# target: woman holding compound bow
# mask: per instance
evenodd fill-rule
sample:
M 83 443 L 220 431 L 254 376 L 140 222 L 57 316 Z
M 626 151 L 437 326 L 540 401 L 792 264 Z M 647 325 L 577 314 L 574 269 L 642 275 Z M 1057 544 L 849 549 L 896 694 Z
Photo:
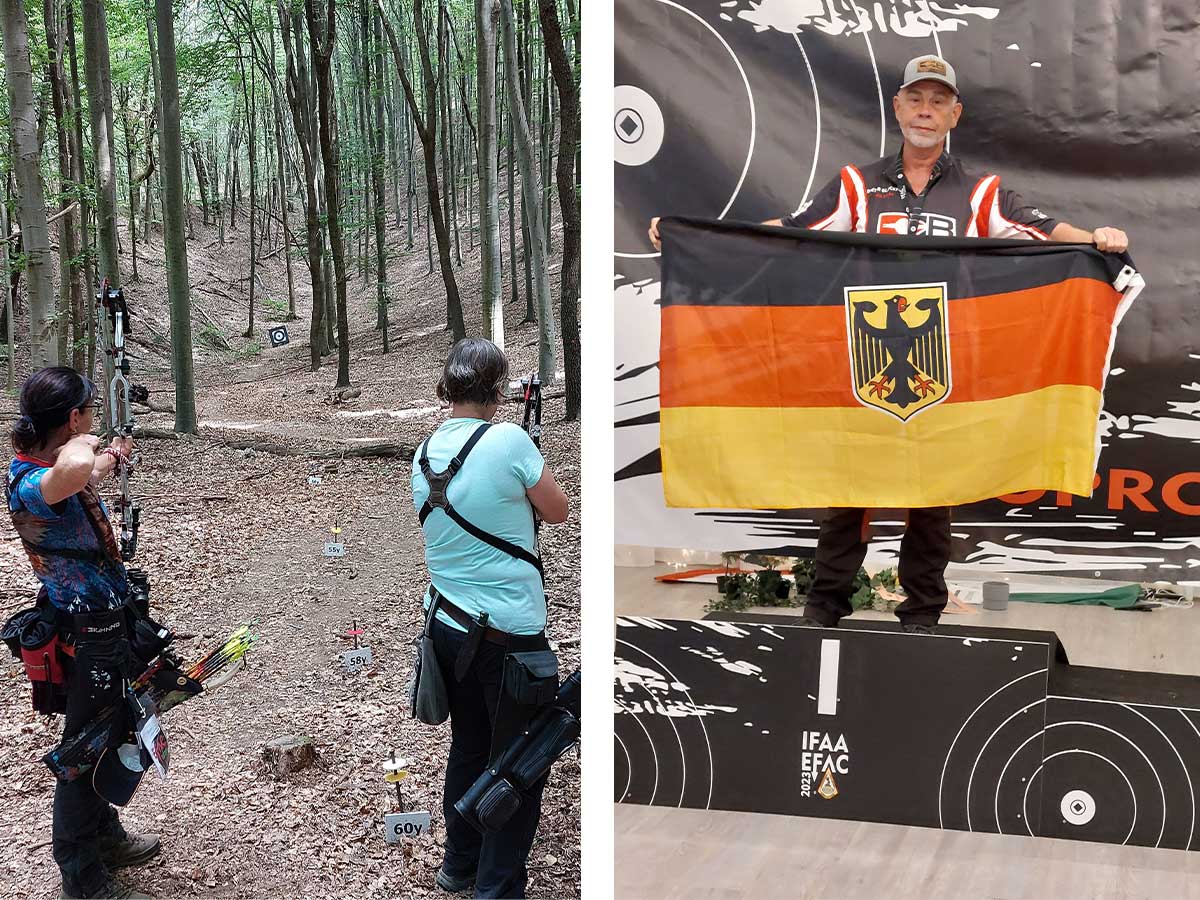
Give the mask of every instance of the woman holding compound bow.
M 445 891 L 466 891 L 474 881 L 476 897 L 523 897 L 527 880 L 526 862 L 538 823 L 544 778 L 500 832 L 478 834 L 453 807 L 539 707 L 553 699 L 557 686 L 557 666 L 545 636 L 546 610 L 541 561 L 537 554 L 535 514 L 549 524 L 565 522 L 569 503 L 530 436 L 516 424 L 492 423 L 507 387 L 509 368 L 505 355 L 492 341 L 468 337 L 453 345 L 437 387 L 437 396 L 451 406 L 451 416 L 417 449 L 412 476 L 413 496 L 424 534 L 431 584 L 425 595 L 426 626 L 445 685 L 452 730 L 443 805 L 447 831 L 444 860 L 436 880 Z
M 49 367 L 36 372 L 25 381 L 20 395 L 21 414 L 10 435 L 16 456 L 9 469 L 6 490 L 11 518 L 43 589 L 38 604 L 47 644 L 33 656 L 44 664 L 37 673 L 45 679 L 35 683 L 35 704 L 42 712 L 65 712 L 65 736 L 74 734 L 99 712 L 120 702 L 128 649 L 125 612 L 129 581 L 108 516 L 95 485 L 130 459 L 132 439 L 121 437 L 99 451 L 100 440 L 92 433 L 97 392 L 91 381 L 67 367 Z M 53 806 L 52 852 L 62 874 L 64 897 L 144 898 L 118 882 L 109 873 L 114 868 L 141 863 L 158 853 L 158 836 L 132 836 L 122 828 L 115 809 L 95 793 L 90 776 L 57 782 Z

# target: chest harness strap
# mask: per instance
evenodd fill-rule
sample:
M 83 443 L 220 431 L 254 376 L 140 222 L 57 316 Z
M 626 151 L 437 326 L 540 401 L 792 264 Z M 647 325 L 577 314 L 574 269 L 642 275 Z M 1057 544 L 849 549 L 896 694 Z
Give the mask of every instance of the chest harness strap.
M 428 438 L 421 446 L 418 465 L 429 486 L 429 496 L 419 511 L 419 521 L 422 527 L 433 510 L 440 509 L 465 531 L 481 541 L 519 560 L 530 563 L 538 572 L 544 586 L 545 577 L 541 558 L 513 543 L 481 529 L 464 518 L 450 503 L 447 495 L 448 485 L 462 467 L 470 452 L 490 427 L 492 423 L 482 423 L 473 433 L 444 470 L 438 474 L 433 471 L 427 457 Z

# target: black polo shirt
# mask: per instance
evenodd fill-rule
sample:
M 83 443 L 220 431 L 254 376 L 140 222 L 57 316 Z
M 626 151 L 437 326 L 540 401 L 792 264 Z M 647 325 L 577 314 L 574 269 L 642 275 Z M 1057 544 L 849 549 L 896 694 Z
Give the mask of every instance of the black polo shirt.
M 905 181 L 901 154 L 882 158 L 866 167 L 846 166 L 808 203 L 782 220 L 784 225 L 819 230 L 947 236 L 1046 239 L 1058 222 L 1024 201 L 1015 191 L 1001 187 L 999 176 L 992 174 L 977 175 L 967 172 L 953 156 L 943 151 L 933 168 L 929 181 L 922 195 L 914 195 Z

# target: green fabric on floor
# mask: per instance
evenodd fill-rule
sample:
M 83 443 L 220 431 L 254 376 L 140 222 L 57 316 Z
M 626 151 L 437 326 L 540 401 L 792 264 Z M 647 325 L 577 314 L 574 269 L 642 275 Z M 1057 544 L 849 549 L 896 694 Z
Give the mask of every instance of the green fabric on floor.
M 1085 592 L 1038 592 L 1012 593 L 1009 600 L 1025 602 L 1083 605 L 1104 605 L 1116 609 L 1129 608 L 1137 602 L 1141 593 L 1140 585 L 1132 584 L 1103 591 Z

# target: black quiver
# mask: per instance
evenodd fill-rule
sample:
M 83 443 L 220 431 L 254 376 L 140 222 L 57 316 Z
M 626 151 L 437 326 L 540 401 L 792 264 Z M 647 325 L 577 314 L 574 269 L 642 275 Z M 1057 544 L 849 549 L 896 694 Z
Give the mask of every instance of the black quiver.
M 558 758 L 578 742 L 580 734 L 581 692 L 581 672 L 577 670 L 560 685 L 556 700 L 535 714 L 527 726 L 494 761 L 455 805 L 455 809 L 470 824 L 482 833 L 493 833 L 503 828 L 523 803 L 526 792 L 538 784 Z

